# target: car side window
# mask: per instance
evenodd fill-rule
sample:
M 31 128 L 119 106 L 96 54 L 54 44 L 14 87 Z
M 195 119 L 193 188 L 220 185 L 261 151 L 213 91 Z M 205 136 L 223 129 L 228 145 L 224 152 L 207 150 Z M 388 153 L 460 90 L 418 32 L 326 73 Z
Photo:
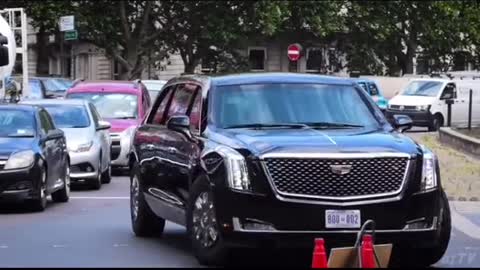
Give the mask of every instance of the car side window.
M 175 87 L 176 86 L 169 86 L 164 90 L 165 94 L 159 105 L 153 108 L 152 109 L 151 113 L 152 113 L 148 122 L 149 123 L 156 125 L 164 125 L 165 121 L 164 117 L 166 110 L 167 107 L 170 102 L 173 91 Z M 155 105 L 159 103 L 157 101 Z
M 98 113 L 94 105 L 90 103 L 89 105 L 92 116 L 93 119 L 96 127 L 100 126 L 99 125 L 99 121 L 101 120 L 101 118 Z
M 201 104 L 202 96 L 200 88 L 196 93 L 194 102 L 189 116 L 190 117 L 191 127 L 192 130 L 197 131 L 200 129 L 199 123 L 201 112 Z
M 42 131 L 46 134 L 48 134 L 48 132 L 55 129 L 55 127 L 53 123 L 53 121 L 49 115 L 46 111 L 43 110 L 39 112 L 40 119 Z
M 379 95 L 379 91 L 375 83 L 369 83 L 369 87 L 370 93 L 371 96 L 375 96 Z
M 173 98 L 168 111 L 167 120 L 173 116 L 178 115 L 187 115 L 188 111 L 193 100 L 194 95 L 198 87 L 197 85 L 191 84 L 180 84 L 176 89 L 174 93 Z

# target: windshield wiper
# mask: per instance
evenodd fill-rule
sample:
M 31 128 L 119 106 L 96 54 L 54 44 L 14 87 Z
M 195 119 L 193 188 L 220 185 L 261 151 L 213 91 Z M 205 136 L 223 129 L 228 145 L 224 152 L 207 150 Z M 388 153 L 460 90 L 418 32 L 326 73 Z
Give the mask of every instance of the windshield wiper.
M 31 134 L 8 134 L 7 137 L 16 138 L 32 138 L 35 136 Z
M 308 126 L 304 124 L 300 124 L 292 123 L 293 124 L 287 123 L 274 123 L 270 124 L 266 123 L 254 123 L 250 124 L 247 124 L 233 125 L 225 127 L 225 129 L 242 128 L 254 128 L 258 129 L 265 128 L 300 128 L 298 129 L 304 128 L 308 128 Z
M 307 122 L 305 123 L 301 123 L 309 127 L 318 128 L 360 128 L 365 127 L 362 125 L 346 123 L 325 122 Z

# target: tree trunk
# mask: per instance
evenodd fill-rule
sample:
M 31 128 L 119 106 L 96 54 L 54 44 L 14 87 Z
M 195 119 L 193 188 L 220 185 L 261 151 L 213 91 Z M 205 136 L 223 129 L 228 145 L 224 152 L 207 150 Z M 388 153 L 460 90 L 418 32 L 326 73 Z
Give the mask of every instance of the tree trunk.
M 39 76 L 44 75 L 48 75 L 49 73 L 49 52 L 48 47 L 49 41 L 49 37 L 48 33 L 46 33 L 43 27 L 40 27 L 38 32 L 36 36 L 37 37 L 36 48 L 37 59 L 36 74 Z

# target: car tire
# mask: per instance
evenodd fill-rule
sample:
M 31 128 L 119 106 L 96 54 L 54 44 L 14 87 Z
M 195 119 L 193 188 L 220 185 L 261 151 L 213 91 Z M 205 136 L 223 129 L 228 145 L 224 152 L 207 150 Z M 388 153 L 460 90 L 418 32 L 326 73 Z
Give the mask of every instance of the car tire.
M 92 189 L 96 190 L 100 190 L 102 186 L 102 180 L 101 163 L 101 159 L 99 162 L 97 175 L 96 178 L 91 180 L 91 185 Z
M 194 183 L 191 189 L 187 209 L 187 232 L 191 241 L 194 253 L 199 263 L 209 266 L 224 266 L 228 259 L 229 251 L 225 244 L 217 222 L 212 191 L 205 177 L 200 176 Z
M 105 184 L 109 184 L 111 182 L 112 178 L 112 172 L 111 165 L 109 165 L 107 170 L 102 174 L 102 183 Z
M 442 190 L 442 199 L 441 197 L 443 208 L 442 218 L 438 240 L 437 245 L 430 248 L 404 248 L 400 250 L 400 255 L 401 257 L 399 261 L 402 265 L 400 266 L 408 266 L 423 267 L 428 267 L 440 261 L 446 252 L 449 244 L 451 232 L 451 219 L 450 208 L 446 194 Z
M 163 233 L 165 225 L 165 219 L 159 217 L 152 211 L 150 207 L 146 201 L 142 190 L 140 173 L 139 172 L 138 165 L 134 165 L 130 177 L 130 209 L 131 217 L 132 229 L 134 233 L 137 237 L 146 237 L 161 236 Z
M 51 194 L 53 202 L 60 202 L 64 203 L 69 201 L 70 189 L 70 166 L 67 162 L 63 179 L 64 186 L 62 189 L 55 192 Z
M 443 121 L 441 116 L 437 114 L 436 116 L 435 114 L 428 129 L 431 133 L 432 132 L 438 131 L 443 124 Z
M 47 178 L 47 171 L 46 166 L 42 167 L 41 177 L 39 185 L 39 189 L 38 196 L 37 198 L 29 201 L 29 204 L 32 210 L 37 212 L 41 212 L 45 210 L 47 205 L 47 196 L 46 192 Z

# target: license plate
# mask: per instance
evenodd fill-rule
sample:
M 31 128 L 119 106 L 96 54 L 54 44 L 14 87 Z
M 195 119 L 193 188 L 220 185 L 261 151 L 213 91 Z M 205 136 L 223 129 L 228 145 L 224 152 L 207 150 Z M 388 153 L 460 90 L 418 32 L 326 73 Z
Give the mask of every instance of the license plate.
M 360 210 L 326 210 L 325 215 L 325 224 L 326 228 L 360 228 L 361 224 L 361 219 Z

